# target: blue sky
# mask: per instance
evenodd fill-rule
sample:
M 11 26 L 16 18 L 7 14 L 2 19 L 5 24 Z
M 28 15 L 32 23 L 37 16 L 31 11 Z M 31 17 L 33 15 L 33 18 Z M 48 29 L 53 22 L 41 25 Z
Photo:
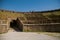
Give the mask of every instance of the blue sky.
M 0 0 L 0 9 L 10 10 L 15 11 L 20 11 L 24 12 L 29 11 L 43 11 L 50 10 L 59 9 L 60 7 L 60 0 Z

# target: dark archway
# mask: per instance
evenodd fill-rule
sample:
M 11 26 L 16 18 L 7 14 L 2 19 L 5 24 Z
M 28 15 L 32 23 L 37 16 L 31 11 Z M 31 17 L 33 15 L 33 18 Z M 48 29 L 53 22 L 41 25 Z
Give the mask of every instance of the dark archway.
M 22 31 L 19 29 L 19 28 L 16 20 L 12 20 L 10 23 L 10 27 L 14 29 L 15 31 L 20 32 Z

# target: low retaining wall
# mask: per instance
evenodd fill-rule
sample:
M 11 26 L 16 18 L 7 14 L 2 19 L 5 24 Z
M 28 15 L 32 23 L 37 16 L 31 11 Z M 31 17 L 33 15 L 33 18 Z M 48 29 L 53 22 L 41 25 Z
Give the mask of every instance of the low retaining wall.
M 6 20 L 0 20 L 0 33 L 3 33 L 8 32 L 9 26 L 9 22 Z
M 42 31 L 47 32 L 60 32 L 60 24 L 56 24 L 46 25 L 38 25 L 26 24 L 27 25 L 23 25 L 23 31 L 34 32 L 44 32 Z
M 60 32 L 60 23 L 50 23 L 38 24 L 26 24 L 22 23 L 18 18 L 17 20 L 18 26 L 22 31 L 27 32 Z

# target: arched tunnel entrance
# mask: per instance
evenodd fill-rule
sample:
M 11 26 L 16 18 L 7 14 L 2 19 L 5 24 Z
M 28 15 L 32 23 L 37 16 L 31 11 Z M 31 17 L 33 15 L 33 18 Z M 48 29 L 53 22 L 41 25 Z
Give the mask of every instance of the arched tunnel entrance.
M 16 31 L 17 32 L 22 32 L 19 28 L 19 27 L 16 20 L 12 20 L 10 23 L 10 27 Z

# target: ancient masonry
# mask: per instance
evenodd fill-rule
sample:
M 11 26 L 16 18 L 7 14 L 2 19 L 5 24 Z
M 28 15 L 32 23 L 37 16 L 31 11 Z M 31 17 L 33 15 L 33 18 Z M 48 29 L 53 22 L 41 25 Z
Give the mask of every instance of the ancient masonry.
M 0 33 L 3 33 L 8 32 L 9 28 L 9 19 L 3 20 L 5 19 L 0 19 Z
M 28 32 L 37 32 L 41 31 L 48 32 L 60 32 L 60 23 L 55 22 L 51 20 L 47 21 L 49 19 L 45 19 L 41 17 L 43 19 L 40 19 L 40 17 L 32 17 L 34 19 L 32 19 L 29 17 L 25 19 L 27 20 L 23 19 L 25 20 L 21 19 L 21 17 L 19 17 L 18 19 L 17 17 L 17 22 L 19 26 L 17 27 L 19 27 L 21 31 Z M 23 18 L 24 17 L 22 17 L 22 18 Z
M 11 16 L 13 15 L 10 16 L 10 15 L 7 14 L 6 15 L 8 15 L 9 17 L 7 17 L 6 19 L 3 18 L 2 20 L 0 16 L 0 33 L 8 32 L 10 30 L 10 23 L 12 20 L 15 20 L 16 21 L 16 23 L 18 26 L 15 26 L 19 28 L 19 30 L 24 32 L 40 32 L 40 31 L 44 31 L 44 32 L 60 32 L 60 15 L 57 16 L 57 15 L 53 15 L 57 13 L 60 14 L 60 9 L 59 10 L 53 10 L 53 11 L 43 11 L 43 12 L 14 12 L 14 11 L 6 11 L 6 13 L 9 13 L 10 12 L 12 14 L 18 17 L 15 17 L 13 16 L 13 18 Z M 53 14 L 47 17 L 46 16 L 43 16 L 44 14 L 47 15 L 47 14 Z M 0 13 L 1 13 L 0 15 L 2 14 L 2 12 L 5 12 L 5 11 L 0 10 Z M 18 13 L 20 16 L 17 16 Z M 11 17 L 10 19 L 9 17 Z M 46 14 L 46 13 L 48 13 Z M 21 14 L 23 14 L 21 15 Z M 43 15 L 42 14 L 43 14 Z M 14 25 L 15 25 L 15 24 Z

